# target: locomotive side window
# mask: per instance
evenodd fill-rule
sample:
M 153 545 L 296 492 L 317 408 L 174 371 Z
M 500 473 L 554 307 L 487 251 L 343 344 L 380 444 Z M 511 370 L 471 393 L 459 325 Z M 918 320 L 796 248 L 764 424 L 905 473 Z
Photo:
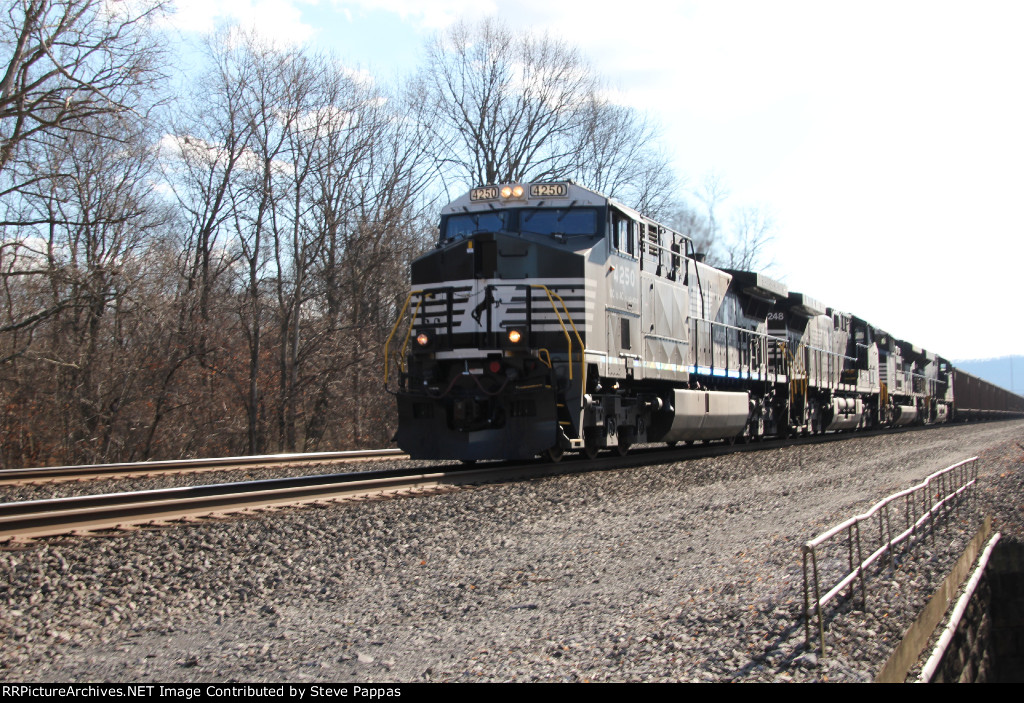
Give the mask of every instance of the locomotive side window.
M 612 244 L 614 249 L 630 255 L 635 255 L 634 240 L 634 224 L 631 219 L 619 212 L 614 212 L 613 218 L 612 237 L 613 239 Z

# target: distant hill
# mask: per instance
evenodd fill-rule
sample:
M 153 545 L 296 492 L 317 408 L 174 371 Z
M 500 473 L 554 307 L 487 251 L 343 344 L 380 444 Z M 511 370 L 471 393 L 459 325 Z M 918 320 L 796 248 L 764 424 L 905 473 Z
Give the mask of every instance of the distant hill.
M 1024 356 L 1016 355 L 991 359 L 952 361 L 955 367 L 986 380 L 1012 392 L 1024 396 Z

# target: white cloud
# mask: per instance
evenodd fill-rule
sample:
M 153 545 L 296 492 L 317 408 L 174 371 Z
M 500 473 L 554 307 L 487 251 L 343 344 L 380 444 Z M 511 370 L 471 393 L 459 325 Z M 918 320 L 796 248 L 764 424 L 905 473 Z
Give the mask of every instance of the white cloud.
M 302 19 L 302 7 L 316 5 L 318 0 L 177 0 L 175 13 L 169 19 L 170 25 L 182 31 L 204 33 L 212 32 L 220 23 L 237 23 L 244 28 L 253 29 L 259 34 L 284 43 L 297 44 L 308 41 L 316 30 Z
M 351 22 L 351 8 L 357 8 L 362 11 L 381 11 L 395 14 L 403 21 L 412 21 L 427 30 L 442 29 L 449 26 L 459 19 L 465 17 L 483 16 L 495 13 L 499 8 L 493 0 L 330 0 L 334 6 L 342 8 Z

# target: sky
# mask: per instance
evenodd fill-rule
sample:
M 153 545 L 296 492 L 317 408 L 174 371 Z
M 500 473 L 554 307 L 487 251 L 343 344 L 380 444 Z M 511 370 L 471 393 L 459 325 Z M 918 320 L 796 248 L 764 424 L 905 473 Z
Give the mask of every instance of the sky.
M 1024 184 L 1024 2 L 927 2 L 904 0 L 843 2 L 751 1 L 632 2 L 519 0 L 179 0 L 171 22 L 185 40 L 234 20 L 276 40 L 332 50 L 349 68 L 365 70 L 387 85 L 419 67 L 425 42 L 457 20 L 496 16 L 514 29 L 546 33 L 577 46 L 623 102 L 644 111 L 660 125 L 663 147 L 691 189 L 713 172 L 729 185 L 729 206 L 756 206 L 773 215 L 778 230 L 770 245 L 771 275 L 831 307 L 850 312 L 895 335 L 951 359 L 977 359 L 1024 353 L 1024 319 L 1017 315 L 1024 272 L 1024 227 L 1019 216 Z

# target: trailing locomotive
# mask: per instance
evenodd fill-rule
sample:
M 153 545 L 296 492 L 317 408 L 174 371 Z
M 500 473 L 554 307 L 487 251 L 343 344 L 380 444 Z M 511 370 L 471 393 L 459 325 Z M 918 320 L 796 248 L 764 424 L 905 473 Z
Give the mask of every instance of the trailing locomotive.
M 443 208 L 437 248 L 413 261 L 411 290 L 384 352 L 397 352 L 397 375 L 385 368 L 385 385 L 397 377 L 398 445 L 414 458 L 524 459 L 543 454 L 556 461 L 567 450 L 590 456 L 605 448 L 624 454 L 633 443 L 747 439 L 878 426 L 945 422 L 955 413 L 953 369 L 948 361 L 876 328 L 856 316 L 835 310 L 762 274 L 707 266 L 688 238 L 615 201 L 568 181 L 482 186 Z M 1004 410 L 1024 411 L 1024 399 L 1010 394 Z

